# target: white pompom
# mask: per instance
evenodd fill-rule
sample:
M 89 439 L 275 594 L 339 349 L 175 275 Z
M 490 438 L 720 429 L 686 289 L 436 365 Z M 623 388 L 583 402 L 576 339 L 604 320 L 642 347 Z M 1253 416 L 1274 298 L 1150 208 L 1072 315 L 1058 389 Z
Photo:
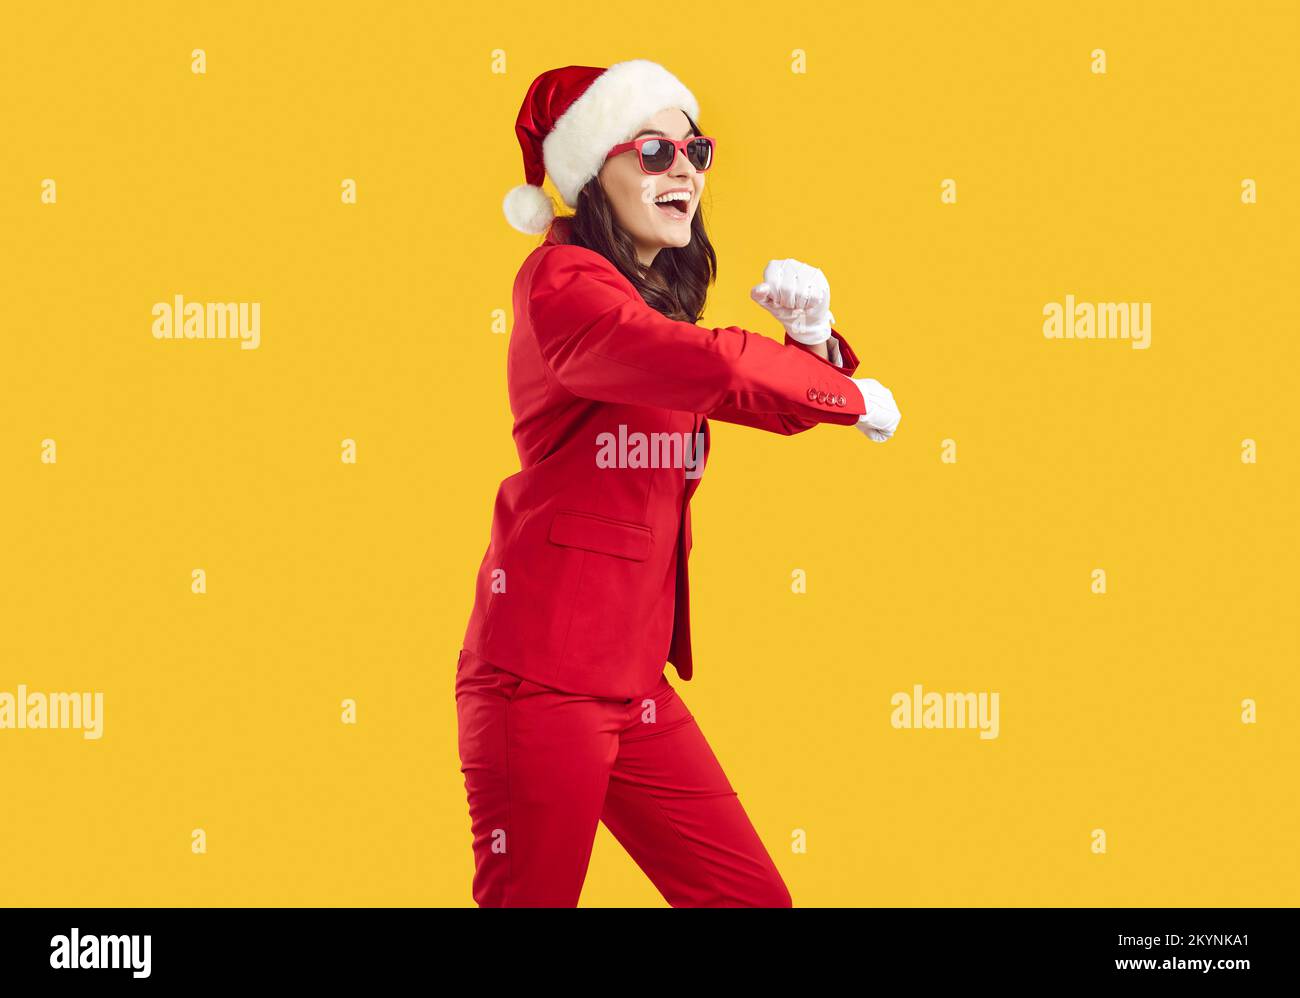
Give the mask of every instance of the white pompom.
M 504 198 L 503 207 L 507 220 L 516 230 L 528 234 L 540 234 L 546 231 L 555 216 L 554 203 L 540 186 L 525 184 L 512 188 Z

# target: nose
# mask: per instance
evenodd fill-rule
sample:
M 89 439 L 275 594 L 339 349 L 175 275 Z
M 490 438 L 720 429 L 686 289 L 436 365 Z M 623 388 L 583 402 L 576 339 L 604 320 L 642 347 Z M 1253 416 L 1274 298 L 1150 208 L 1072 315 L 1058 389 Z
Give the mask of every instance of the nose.
M 672 167 L 670 168 L 669 175 L 675 177 L 688 178 L 697 172 L 683 149 L 678 149 Z

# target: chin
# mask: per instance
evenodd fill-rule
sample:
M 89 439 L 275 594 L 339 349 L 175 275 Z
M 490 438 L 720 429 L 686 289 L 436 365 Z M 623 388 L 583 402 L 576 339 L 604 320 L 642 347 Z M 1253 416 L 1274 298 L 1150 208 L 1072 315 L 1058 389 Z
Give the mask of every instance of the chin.
M 678 248 L 687 246 L 691 241 L 692 233 L 688 224 L 682 232 L 671 235 L 665 245 L 671 248 Z

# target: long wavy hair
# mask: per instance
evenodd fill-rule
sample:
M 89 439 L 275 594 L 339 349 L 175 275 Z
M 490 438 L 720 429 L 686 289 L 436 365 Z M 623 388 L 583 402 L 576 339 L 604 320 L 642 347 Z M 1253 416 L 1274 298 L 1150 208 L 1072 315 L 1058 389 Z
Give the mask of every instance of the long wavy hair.
M 612 206 L 598 177 L 593 177 L 579 192 L 574 215 L 570 216 L 569 241 L 604 255 L 630 281 L 648 305 L 669 318 L 695 323 L 702 317 L 709 285 L 716 280 L 717 268 L 716 254 L 705 229 L 701 204 L 691 221 L 691 239 L 685 247 L 661 247 L 649 269 L 640 264 L 632 238 L 617 223 Z M 687 115 L 694 136 L 702 134 L 693 119 Z

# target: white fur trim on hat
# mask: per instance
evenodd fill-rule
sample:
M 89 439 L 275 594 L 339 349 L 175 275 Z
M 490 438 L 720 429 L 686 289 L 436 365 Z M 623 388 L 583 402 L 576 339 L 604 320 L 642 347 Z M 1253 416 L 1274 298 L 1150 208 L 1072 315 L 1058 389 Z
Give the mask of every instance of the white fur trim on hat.
M 575 208 L 578 192 L 600 170 L 609 149 L 631 138 L 640 124 L 660 111 L 679 107 L 694 119 L 699 117 L 698 103 L 692 93 L 667 69 L 649 60 L 637 59 L 614 64 L 592 82 L 556 122 L 542 143 L 545 168 L 567 205 Z
M 518 231 L 528 234 L 539 234 L 546 231 L 555 215 L 554 203 L 541 187 L 528 184 L 513 187 L 504 198 L 503 209 L 509 223 Z

